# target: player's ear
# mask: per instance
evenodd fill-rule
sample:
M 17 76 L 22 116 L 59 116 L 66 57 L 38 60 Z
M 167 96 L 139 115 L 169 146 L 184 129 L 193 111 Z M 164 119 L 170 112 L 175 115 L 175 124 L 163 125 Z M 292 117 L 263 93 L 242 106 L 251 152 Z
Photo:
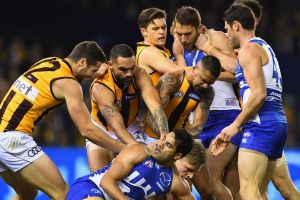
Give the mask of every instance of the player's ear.
M 174 157 L 174 160 L 177 160 L 182 158 L 182 156 L 183 158 L 182 153 L 176 153 Z
M 142 37 L 147 37 L 147 30 L 144 28 L 140 28 L 141 34 L 144 36 Z

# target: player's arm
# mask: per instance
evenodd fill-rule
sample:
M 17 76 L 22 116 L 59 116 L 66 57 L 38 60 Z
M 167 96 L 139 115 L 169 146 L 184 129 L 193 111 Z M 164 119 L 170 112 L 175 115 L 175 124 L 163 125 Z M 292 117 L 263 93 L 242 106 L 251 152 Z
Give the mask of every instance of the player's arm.
M 102 84 L 98 83 L 95 83 L 92 88 L 91 92 L 92 100 L 96 102 L 98 104 L 101 114 L 111 127 L 113 130 L 115 134 L 122 142 L 126 144 L 135 143 L 136 141 L 134 137 L 128 132 L 125 126 L 122 115 L 121 114 L 115 104 L 115 96 L 112 90 L 106 86 Z
M 158 93 L 156 89 L 153 85 L 151 80 L 149 76 L 144 69 L 138 68 L 136 73 L 135 78 L 137 84 L 140 89 L 142 97 L 147 107 L 151 114 L 153 119 L 153 123 L 155 123 L 160 135 L 169 133 L 168 124 L 168 122 L 165 113 L 161 104 L 160 98 Z
M 121 143 L 114 140 L 105 133 L 97 128 L 91 121 L 90 114 L 83 100 L 83 94 L 82 89 L 80 85 L 76 80 L 70 79 L 59 79 L 54 82 L 52 88 L 53 93 L 56 98 L 61 99 L 65 99 L 69 113 L 73 121 L 78 128 L 82 136 L 88 139 L 94 143 L 105 148 L 114 152 L 119 152 L 125 145 Z
M 158 48 L 154 47 L 148 47 L 141 52 L 139 57 L 139 61 L 138 65 L 140 66 L 145 65 L 150 67 L 162 74 L 176 70 L 182 68 L 177 65 L 169 59 L 166 57 L 164 55 Z
M 182 179 L 177 173 L 173 172 L 173 181 L 172 185 L 171 190 L 170 192 L 172 193 L 174 198 L 178 200 L 194 200 L 196 199 L 192 193 L 190 188 L 188 184 L 185 183 Z
M 146 148 L 146 146 L 142 144 L 134 144 L 127 147 L 119 153 L 117 157 L 114 160 L 111 166 L 105 174 L 102 179 L 100 183 L 101 188 L 103 188 L 108 195 L 113 199 L 123 200 L 124 199 L 129 199 L 122 192 L 118 186 L 116 181 L 119 181 L 123 179 L 129 175 L 132 169 L 135 165 L 140 163 L 147 158 L 148 154 Z
M 232 83 L 236 83 L 237 82 L 236 78 L 232 73 L 227 71 L 223 71 L 222 73 L 221 71 L 219 78 L 218 76 L 218 80 L 224 81 Z
M 200 34 L 195 44 L 197 48 L 205 52 L 206 54 L 211 55 L 217 57 L 220 61 L 224 69 L 234 74 L 237 63 L 237 57 L 235 53 L 234 52 L 233 48 L 225 34 L 225 33 L 218 31 L 209 30 L 208 29 L 207 34 Z
M 241 112 L 233 123 L 239 128 L 248 121 L 256 115 L 260 108 L 263 104 L 267 93 L 266 90 L 265 82 L 262 64 L 262 51 L 261 47 L 254 43 L 248 43 L 243 49 L 239 51 L 239 60 L 244 72 L 244 75 L 251 91 L 249 96 L 242 108 Z
M 188 129 L 188 132 L 195 137 L 200 134 L 207 120 L 209 113 L 210 109 L 210 105 L 211 105 L 214 98 L 214 91 L 213 87 L 210 86 L 209 88 L 205 90 L 201 96 L 200 102 L 198 104 L 195 110 L 193 119 L 193 123 L 190 129 Z
M 157 88 L 160 98 L 163 109 L 165 109 L 167 106 L 170 100 L 172 94 L 179 88 L 181 81 L 176 75 L 176 72 L 169 72 L 171 73 L 164 74 L 159 80 L 158 85 L 157 83 Z M 155 122 L 154 124 L 154 116 L 147 114 L 146 119 L 147 124 L 149 125 L 153 132 L 157 134 L 159 133 L 159 132 Z

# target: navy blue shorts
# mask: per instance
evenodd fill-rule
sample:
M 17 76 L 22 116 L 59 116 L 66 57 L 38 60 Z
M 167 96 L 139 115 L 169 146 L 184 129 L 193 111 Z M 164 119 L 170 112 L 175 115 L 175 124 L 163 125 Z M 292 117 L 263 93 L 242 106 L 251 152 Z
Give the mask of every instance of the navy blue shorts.
M 68 200 L 81 200 L 88 197 L 100 197 L 104 199 L 105 199 L 103 194 L 95 184 L 96 183 L 94 183 L 90 181 L 77 179 L 70 187 L 66 198 Z
M 277 159 L 281 157 L 287 136 L 287 124 L 278 122 L 270 122 L 268 123 L 264 123 L 260 124 L 256 123 L 249 123 L 244 127 L 243 136 L 242 140 L 240 144 L 240 148 L 243 148 L 257 151 L 263 153 L 271 159 Z
M 232 123 L 240 113 L 240 110 L 216 110 L 214 111 L 210 111 L 210 113 L 208 119 L 202 132 L 199 136 L 199 138 L 203 144 L 205 148 L 209 147 L 212 140 L 216 138 L 219 133 L 226 127 Z M 232 138 L 231 143 L 238 147 L 239 146 L 242 139 L 242 134 L 237 134 L 236 136 Z

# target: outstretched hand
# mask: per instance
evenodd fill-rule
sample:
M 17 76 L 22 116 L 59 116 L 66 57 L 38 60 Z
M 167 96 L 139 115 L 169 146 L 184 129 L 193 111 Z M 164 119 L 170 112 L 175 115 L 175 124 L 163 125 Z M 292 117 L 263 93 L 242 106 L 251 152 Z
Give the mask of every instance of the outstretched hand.
M 231 140 L 240 130 L 241 129 L 233 124 L 231 124 L 223 129 L 219 135 L 213 140 L 212 145 L 212 149 L 211 151 L 213 155 L 217 155 L 221 153 L 227 146 Z

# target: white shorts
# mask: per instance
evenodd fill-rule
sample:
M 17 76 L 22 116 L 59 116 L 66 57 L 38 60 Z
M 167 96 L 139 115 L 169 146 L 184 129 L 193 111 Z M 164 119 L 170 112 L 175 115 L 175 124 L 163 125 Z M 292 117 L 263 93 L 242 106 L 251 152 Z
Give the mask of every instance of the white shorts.
M 144 135 L 146 135 L 144 132 L 143 128 L 141 125 L 139 120 L 135 120 L 127 129 L 130 134 L 136 139 L 136 141 L 144 143 Z M 108 131 L 96 122 L 93 120 L 91 121 L 100 129 L 108 135 L 114 139 L 120 142 L 121 142 L 117 136 L 112 131 Z M 93 143 L 87 139 L 86 140 L 86 148 L 90 150 L 100 149 L 105 150 L 107 150 L 106 149 Z
M 19 131 L 8 131 L 6 132 L 0 132 L 0 172 L 8 170 L 15 172 L 23 168 L 31 163 L 41 157 L 44 153 L 41 148 L 37 144 L 30 135 Z

